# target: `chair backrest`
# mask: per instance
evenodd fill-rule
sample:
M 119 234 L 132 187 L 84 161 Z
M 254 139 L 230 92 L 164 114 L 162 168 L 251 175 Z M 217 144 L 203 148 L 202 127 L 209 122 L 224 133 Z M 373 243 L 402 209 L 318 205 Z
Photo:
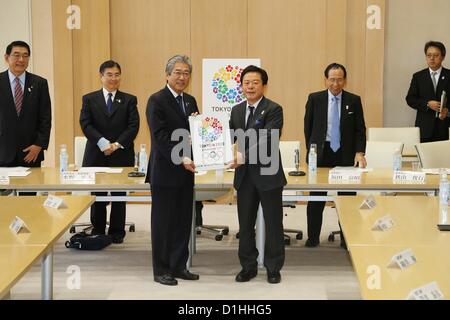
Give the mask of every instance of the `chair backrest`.
M 420 131 L 418 127 L 403 127 L 399 128 L 368 128 L 368 141 L 375 141 L 398 142 L 403 142 L 404 146 L 403 151 L 403 155 L 408 156 L 416 156 L 416 151 L 414 146 L 420 142 Z
M 83 136 L 77 136 L 75 137 L 74 150 L 74 163 L 77 168 L 82 167 L 83 157 L 84 157 L 85 147 L 87 142 L 87 138 Z
M 394 153 L 398 148 L 402 153 L 403 147 L 403 142 L 394 142 L 372 141 L 367 141 L 366 152 L 367 168 L 393 168 L 393 157 Z
M 291 170 L 295 170 L 295 150 L 299 150 L 300 153 L 300 141 L 280 141 L 280 147 L 281 159 L 283 166 L 285 170 L 289 169 Z M 301 160 L 300 158 L 299 161 Z
M 426 143 L 420 143 L 415 146 L 422 168 L 450 168 L 450 140 L 445 140 L 447 141 L 442 141 Z

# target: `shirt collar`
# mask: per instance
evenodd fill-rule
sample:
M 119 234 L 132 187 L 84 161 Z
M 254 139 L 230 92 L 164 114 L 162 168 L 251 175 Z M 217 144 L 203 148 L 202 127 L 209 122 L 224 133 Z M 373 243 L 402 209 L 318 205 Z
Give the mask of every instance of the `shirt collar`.
M 108 98 L 108 95 L 110 92 L 106 89 L 103 87 L 102 89 L 105 100 L 109 99 Z M 111 91 L 112 95 L 112 100 L 114 101 L 116 93 L 117 93 L 117 90 L 116 90 L 112 92 Z
M 8 72 L 10 83 L 14 83 L 16 78 L 16 77 L 8 68 Z M 24 72 L 18 77 L 20 81 L 23 86 L 25 85 L 26 73 L 27 72 Z
M 250 106 L 253 106 L 255 109 L 254 108 L 255 112 L 257 108 L 263 97 L 263 95 L 260 99 Z M 248 102 L 247 100 L 247 110 L 250 105 Z
M 436 74 L 440 75 L 442 70 L 442 65 L 438 70 L 434 71 L 430 68 L 429 69 L 430 75 L 434 72 L 436 72 Z
M 333 97 L 335 97 L 330 91 L 329 89 L 328 92 L 328 100 L 331 101 Z M 342 103 L 342 95 L 343 91 L 342 91 L 336 96 Z
M 170 91 L 174 97 L 174 98 L 178 98 L 176 97 L 180 95 L 183 97 L 183 92 L 180 94 L 179 94 L 172 89 L 169 85 L 168 83 L 167 86 L 167 87 Z

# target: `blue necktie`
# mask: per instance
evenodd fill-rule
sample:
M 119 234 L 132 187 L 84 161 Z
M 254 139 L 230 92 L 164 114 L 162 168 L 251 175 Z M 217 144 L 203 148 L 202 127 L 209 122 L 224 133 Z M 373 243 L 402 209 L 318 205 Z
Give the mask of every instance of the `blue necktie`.
M 178 95 L 176 98 L 177 101 L 180 107 L 183 114 L 186 115 L 185 108 L 184 110 L 183 100 L 181 95 Z
M 108 93 L 108 98 L 107 102 L 106 106 L 107 104 L 107 109 L 108 113 L 111 113 L 112 109 L 112 103 L 113 105 L 112 97 L 112 93 Z
M 249 114 L 247 118 L 246 127 L 245 125 L 245 130 L 247 130 L 252 124 L 253 119 L 254 115 L 254 108 L 256 107 L 252 106 L 249 106 L 250 113 Z
M 330 131 L 331 138 L 330 145 L 332 150 L 335 152 L 340 148 L 340 130 L 339 107 L 339 98 L 335 97 L 332 98 L 331 119 L 332 119 L 331 124 L 331 133 Z

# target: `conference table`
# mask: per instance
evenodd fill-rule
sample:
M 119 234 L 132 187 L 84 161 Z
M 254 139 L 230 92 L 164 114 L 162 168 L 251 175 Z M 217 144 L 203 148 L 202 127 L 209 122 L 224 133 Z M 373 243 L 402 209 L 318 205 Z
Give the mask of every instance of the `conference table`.
M 320 196 L 310 196 L 303 192 L 318 191 L 336 192 L 341 191 L 364 192 L 423 192 L 434 196 L 439 188 L 439 176 L 427 176 L 426 183 L 394 183 L 392 177 L 392 170 L 384 169 L 376 169 L 363 174 L 360 183 L 341 182 L 337 183 L 330 183 L 328 179 L 329 168 L 318 168 L 316 176 L 309 175 L 305 168 L 300 169 L 306 171 L 306 176 L 300 177 L 289 176 L 286 169 L 286 175 L 288 182 L 284 189 L 283 201 L 334 201 L 334 195 Z M 61 180 L 58 168 L 32 168 L 30 176 L 10 178 L 10 184 L 1 187 L 13 190 L 17 193 L 21 191 L 33 191 L 37 192 L 50 191 L 70 192 L 79 191 L 119 191 L 128 192 L 127 196 L 97 196 L 95 201 L 151 201 L 151 195 L 134 195 L 134 193 L 149 192 L 150 187 L 143 178 L 128 177 L 128 173 L 135 169 L 125 167 L 121 173 L 97 173 L 95 177 L 95 183 L 79 181 L 68 183 Z M 205 193 L 213 195 L 222 193 L 233 189 L 234 172 L 211 171 L 195 176 L 195 194 Z M 259 253 L 258 262 L 259 266 L 263 265 L 265 235 L 264 230 L 264 221 L 261 206 L 259 209 L 256 230 L 256 242 Z M 193 222 L 191 237 L 189 265 L 191 265 L 192 254 L 195 250 L 195 235 Z M 196 210 L 193 203 L 193 213 Z
M 412 290 L 436 281 L 445 299 L 450 299 L 450 256 L 448 252 L 450 245 L 450 232 L 439 231 L 437 224 L 448 218 L 449 206 L 439 206 L 439 197 L 413 196 L 375 196 L 376 206 L 371 209 L 360 209 L 360 205 L 365 199 L 361 196 L 353 197 L 337 197 L 335 203 L 342 229 L 345 235 L 350 255 L 359 283 L 363 299 L 406 299 Z M 416 263 L 405 269 L 387 267 L 393 256 L 410 248 L 417 259 Z M 385 231 L 373 230 L 376 221 L 388 215 L 394 222 L 394 227 Z
M 65 206 L 58 209 L 44 207 L 44 203 L 47 197 L 41 196 L 20 196 L 16 197 L 0 197 L 0 299 L 9 295 L 9 291 L 32 266 L 40 258 L 42 271 L 41 278 L 41 292 L 42 298 L 47 300 L 53 298 L 53 247 L 56 242 L 65 232 L 93 203 L 95 198 L 91 196 L 62 196 Z M 16 234 L 8 228 L 17 216 L 24 221 L 26 228 Z

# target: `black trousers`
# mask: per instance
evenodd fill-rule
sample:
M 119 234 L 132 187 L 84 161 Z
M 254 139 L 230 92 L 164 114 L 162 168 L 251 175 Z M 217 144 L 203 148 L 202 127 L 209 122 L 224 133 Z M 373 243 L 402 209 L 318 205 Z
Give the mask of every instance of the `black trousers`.
M 284 263 L 285 257 L 284 240 L 282 218 L 283 220 L 282 201 L 282 187 L 267 191 L 261 191 L 257 189 L 255 184 L 248 175 L 244 179 L 237 193 L 237 201 L 239 225 L 239 247 L 238 254 L 242 268 L 246 270 L 252 270 L 257 269 L 257 258 L 259 253 L 256 247 L 255 232 L 255 226 L 258 208 L 260 201 L 263 210 L 263 214 L 265 222 L 265 229 L 266 235 L 265 240 L 264 261 L 264 265 L 269 272 L 275 272 L 280 271 Z
M 126 202 L 111 202 L 111 208 L 109 225 L 108 234 L 112 235 L 116 235 L 125 236 Z M 107 210 L 106 205 L 107 207 L 108 202 L 95 202 L 91 207 L 91 222 L 94 228 L 93 232 L 99 234 L 105 233 L 106 223 Z M 124 196 L 127 194 L 124 192 L 111 192 L 111 196 Z M 105 192 L 93 192 L 92 195 L 101 196 L 105 196 L 109 193 Z
M 445 120 L 440 120 L 439 118 L 435 118 L 434 120 L 432 136 L 430 137 L 425 138 L 421 137 L 421 143 L 440 141 L 448 140 L 449 136 L 449 131 L 447 123 L 447 119 Z
M 193 199 L 193 186 L 171 187 L 151 186 L 152 197 L 151 220 L 152 253 L 153 265 L 153 272 L 156 277 L 164 274 L 173 273 L 186 269 L 186 266 L 189 254 L 189 249 L 188 247 L 191 233 L 192 221 Z
M 309 201 L 307 205 L 307 218 L 308 238 L 315 242 L 319 242 L 319 239 L 322 225 L 323 217 L 323 212 L 326 202 L 324 201 Z M 324 146 L 323 158 L 321 162 L 318 166 L 323 167 L 327 167 L 331 168 L 337 166 L 343 166 L 341 148 L 335 152 L 330 148 L 329 142 L 326 142 Z M 326 196 L 328 192 L 310 192 L 310 196 Z M 356 195 L 356 192 L 338 192 L 338 195 Z M 341 242 L 345 243 L 345 239 L 341 230 Z

